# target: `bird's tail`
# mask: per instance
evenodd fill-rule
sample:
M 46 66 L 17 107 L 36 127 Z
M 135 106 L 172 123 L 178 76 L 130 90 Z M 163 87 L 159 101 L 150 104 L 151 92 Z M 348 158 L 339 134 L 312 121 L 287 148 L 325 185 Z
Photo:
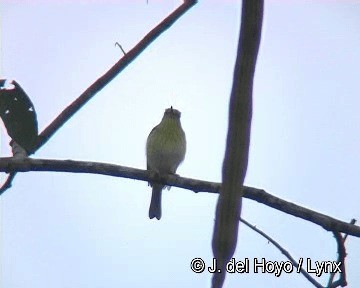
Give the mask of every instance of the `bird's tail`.
M 161 198 L 162 190 L 164 187 L 163 185 L 155 184 L 154 183 L 152 190 L 152 195 L 151 202 L 149 210 L 149 218 L 151 219 L 155 217 L 159 220 L 160 220 L 161 216 Z

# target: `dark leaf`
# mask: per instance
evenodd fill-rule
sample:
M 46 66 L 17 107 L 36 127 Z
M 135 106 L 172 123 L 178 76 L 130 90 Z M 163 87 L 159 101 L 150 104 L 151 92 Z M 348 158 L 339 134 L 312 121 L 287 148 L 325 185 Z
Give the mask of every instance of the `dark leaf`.
M 16 81 L 9 82 L 12 87 L 4 87 L 7 81 L 4 79 L 0 79 L 0 115 L 5 125 L 8 134 L 12 139 L 29 152 L 32 152 L 38 135 L 38 124 L 35 109 L 30 99 Z

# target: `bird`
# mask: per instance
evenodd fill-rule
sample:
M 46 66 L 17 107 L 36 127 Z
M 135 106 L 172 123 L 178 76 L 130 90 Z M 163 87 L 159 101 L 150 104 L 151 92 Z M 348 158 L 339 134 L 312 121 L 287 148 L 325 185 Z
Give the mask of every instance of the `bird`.
M 174 174 L 179 166 L 184 161 L 186 150 L 186 137 L 180 122 L 181 112 L 175 109 L 172 106 L 165 110 L 163 117 L 160 123 L 152 129 L 147 139 L 146 146 L 147 169 L 159 175 Z M 149 212 L 149 219 L 157 218 L 159 221 L 161 218 L 161 197 L 162 191 L 165 187 L 165 185 L 157 183 L 149 183 L 152 188 L 152 194 Z

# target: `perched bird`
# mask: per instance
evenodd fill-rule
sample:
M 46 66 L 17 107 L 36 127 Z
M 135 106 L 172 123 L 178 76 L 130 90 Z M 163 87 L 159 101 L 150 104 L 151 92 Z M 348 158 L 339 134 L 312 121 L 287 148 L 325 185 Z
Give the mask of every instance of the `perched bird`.
M 168 174 L 174 174 L 180 164 L 184 159 L 186 150 L 186 139 L 185 134 L 181 126 L 180 117 L 182 113 L 171 106 L 171 108 L 166 109 L 161 122 L 152 129 L 147 139 L 146 147 L 147 169 L 161 175 Z M 162 189 L 164 189 L 165 185 L 156 183 L 149 183 L 152 187 L 152 196 L 149 211 L 149 219 L 156 217 L 159 221 L 161 217 L 161 197 Z

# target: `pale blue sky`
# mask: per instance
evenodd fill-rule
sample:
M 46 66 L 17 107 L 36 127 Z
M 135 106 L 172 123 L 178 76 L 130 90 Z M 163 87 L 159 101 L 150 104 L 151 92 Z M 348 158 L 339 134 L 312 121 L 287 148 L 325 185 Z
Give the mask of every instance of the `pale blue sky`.
M 0 199 L 2 239 L 2 288 L 78 287 L 210 287 L 210 273 L 196 274 L 190 270 L 191 259 L 201 257 L 209 264 L 212 257 L 211 244 L 216 195 L 173 188 L 163 195 L 163 218 L 159 221 L 149 220 L 147 216 L 151 193 L 145 182 L 103 176 L 33 172 L 18 175 L 10 189 Z M 264 27 L 255 78 L 253 120 L 249 168 L 245 184 L 263 189 L 279 197 L 346 221 L 352 218 L 360 219 L 358 184 L 360 135 L 359 90 L 360 5 L 354 1 L 265 1 Z M 201 1 L 157 40 L 64 126 L 34 157 L 99 161 L 145 169 L 145 142 L 149 132 L 161 119 L 164 109 L 172 105 L 182 111 L 182 123 L 188 139 L 187 156 L 177 172 L 183 176 L 212 181 L 220 181 L 226 131 L 228 105 L 239 26 L 241 1 Z M 37 111 L 40 131 L 48 125 L 56 115 L 118 60 L 122 53 L 113 43 L 119 42 L 127 52 L 152 28 L 177 6 L 177 1 L 150 1 L 148 6 L 145 1 L 78 2 L 69 4 L 22 1 L 1 1 L 1 77 L 16 79 L 31 98 Z M 277 240 L 297 259 L 310 257 L 314 260 L 336 260 L 336 244 L 331 234 L 319 227 L 245 198 L 242 216 Z M 226 287 L 313 287 L 300 274 L 280 275 L 250 273 L 227 275 Z M 241 224 L 238 247 L 234 257 L 239 260 L 265 257 L 269 261 L 285 261 L 284 256 L 263 238 Z M 359 287 L 360 241 L 350 236 L 347 241 L 347 272 L 349 287 Z M 2 155 L 8 155 L 7 138 L 2 131 Z M 323 276 L 320 280 L 324 285 L 328 278 Z

